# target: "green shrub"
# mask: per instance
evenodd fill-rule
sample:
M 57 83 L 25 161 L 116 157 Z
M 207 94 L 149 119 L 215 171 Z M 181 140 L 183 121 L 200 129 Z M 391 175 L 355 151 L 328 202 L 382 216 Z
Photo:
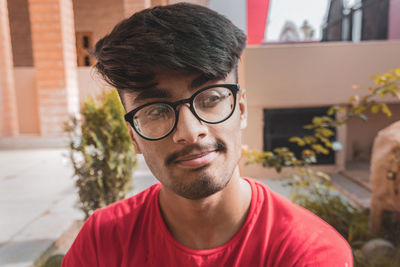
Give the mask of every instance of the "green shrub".
M 294 175 L 293 180 L 289 183 L 291 190 L 292 201 L 309 210 L 321 218 L 336 229 L 349 243 L 353 249 L 357 249 L 361 247 L 363 243 L 372 237 L 368 229 L 368 225 L 369 217 L 367 212 L 359 209 L 346 199 L 342 197 L 330 183 L 330 177 L 322 172 L 315 172 L 307 168 L 299 168 L 297 175 Z
M 399 248 L 399 262 L 400 260 L 400 213 L 398 212 L 388 211 L 384 211 L 382 215 L 382 223 L 381 230 L 379 234 L 379 236 L 389 241 Z
M 396 254 L 391 257 L 378 257 L 372 260 L 368 261 L 361 251 L 357 250 L 354 253 L 354 266 L 357 267 L 393 267 L 400 266 L 400 248 L 397 248 Z
M 369 215 L 367 210 L 362 211 L 340 195 L 330 184 L 330 178 L 321 172 L 314 172 L 309 169 L 299 168 L 298 172 L 288 184 L 291 188 L 292 201 L 300 205 L 309 210 L 324 220 L 336 229 L 349 243 L 353 250 L 355 266 L 364 267 L 383 267 L 400 266 L 400 232 L 399 215 L 394 212 L 385 211 L 383 214 L 382 224 L 382 229 L 379 236 L 372 236 L 368 229 Z M 368 261 L 360 250 L 364 243 L 375 237 L 386 239 L 397 246 L 397 253 L 392 257 L 379 258 L 374 261 Z
M 70 139 L 70 157 L 74 170 L 79 197 L 79 207 L 85 214 L 86 218 L 97 209 L 124 198 L 127 192 L 131 187 L 132 174 L 133 170 L 136 165 L 136 155 L 132 146 L 126 124 L 123 119 L 124 110 L 118 96 L 117 91 L 113 90 L 101 95 L 97 104 L 92 98 L 87 99 L 81 108 L 80 114 L 81 120 L 75 117 L 70 120 L 66 125 L 66 130 Z
M 57 255 L 53 255 L 48 258 L 43 267 L 61 267 L 64 256 L 63 254 L 55 254 Z

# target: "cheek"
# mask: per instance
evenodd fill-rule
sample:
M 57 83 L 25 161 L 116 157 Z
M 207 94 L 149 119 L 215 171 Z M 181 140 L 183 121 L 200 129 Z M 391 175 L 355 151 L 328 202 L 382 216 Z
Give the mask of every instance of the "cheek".
M 240 114 L 238 111 L 237 116 L 235 116 L 235 123 L 234 128 L 233 130 L 234 134 L 232 133 L 233 137 L 234 135 L 235 148 L 236 152 L 239 157 L 241 157 L 242 151 L 242 130 L 241 125 L 242 123 Z
M 158 179 L 162 176 L 160 176 L 163 172 L 164 165 L 163 158 L 160 154 L 160 151 L 162 150 L 159 149 L 155 151 L 147 149 L 146 151 L 143 151 L 143 156 L 147 165 L 149 169 L 156 178 Z
M 240 126 L 240 115 L 238 111 L 237 113 L 233 114 L 231 119 L 233 119 L 227 123 L 225 128 L 223 139 L 226 143 L 228 151 L 229 154 L 233 154 L 236 157 L 241 156 L 241 144 L 242 132 Z
M 159 170 L 162 166 L 164 157 L 162 153 L 164 151 L 159 145 L 155 144 L 151 141 L 141 141 L 143 142 L 138 143 L 139 148 L 147 165 L 153 174 Z

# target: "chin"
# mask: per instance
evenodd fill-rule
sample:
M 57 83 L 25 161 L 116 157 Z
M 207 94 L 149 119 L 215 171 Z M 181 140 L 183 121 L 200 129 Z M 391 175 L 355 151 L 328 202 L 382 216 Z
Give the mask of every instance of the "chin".
M 196 200 L 206 198 L 222 190 L 227 186 L 231 179 L 232 174 L 219 176 L 220 177 L 225 177 L 221 180 L 216 178 L 218 177 L 214 175 L 211 175 L 209 171 L 205 171 L 201 173 L 193 174 L 196 176 L 190 182 L 185 184 L 177 182 L 172 184 L 170 188 L 173 192 L 182 197 L 187 199 Z M 198 172 L 205 169 L 205 166 L 200 167 L 195 171 Z

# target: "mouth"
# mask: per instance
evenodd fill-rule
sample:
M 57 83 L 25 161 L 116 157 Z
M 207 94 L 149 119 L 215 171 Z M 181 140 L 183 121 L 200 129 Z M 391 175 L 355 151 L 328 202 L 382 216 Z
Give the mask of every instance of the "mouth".
M 208 151 L 187 155 L 181 158 L 179 158 L 174 162 L 178 165 L 185 167 L 196 168 L 201 167 L 210 163 L 215 159 L 218 153 L 217 150 L 211 150 L 213 151 Z
M 218 155 L 222 153 L 226 153 L 226 146 L 221 140 L 216 140 L 215 142 L 202 145 L 196 144 L 189 145 L 178 151 L 172 153 L 166 157 L 165 166 L 174 165 L 181 167 L 192 168 L 204 168 L 214 160 Z

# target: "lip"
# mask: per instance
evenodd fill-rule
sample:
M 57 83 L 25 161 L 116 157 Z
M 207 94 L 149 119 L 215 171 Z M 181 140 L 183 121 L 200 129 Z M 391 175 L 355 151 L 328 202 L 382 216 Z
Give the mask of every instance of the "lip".
M 210 163 L 210 162 L 214 160 L 217 155 L 218 151 L 212 150 L 214 151 L 209 151 L 191 155 L 185 156 L 184 158 L 176 160 L 176 164 L 186 167 L 200 167 Z

